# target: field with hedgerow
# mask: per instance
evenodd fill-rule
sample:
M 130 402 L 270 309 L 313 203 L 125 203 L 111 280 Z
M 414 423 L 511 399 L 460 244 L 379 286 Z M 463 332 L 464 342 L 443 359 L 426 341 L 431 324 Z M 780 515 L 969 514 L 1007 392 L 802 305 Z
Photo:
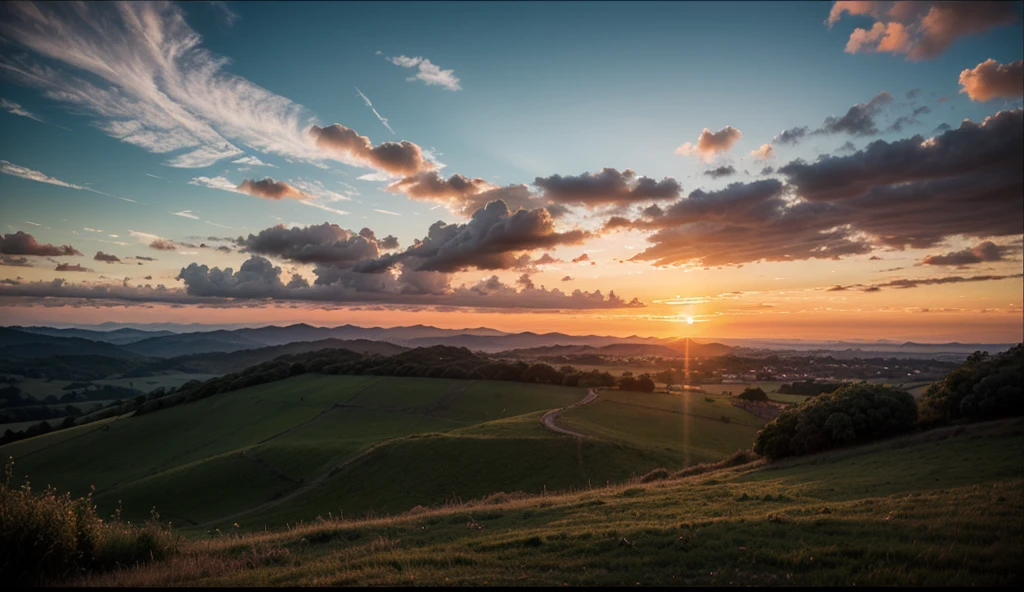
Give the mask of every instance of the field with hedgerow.
M 582 584 L 1007 585 L 1021 582 L 1024 553 L 1018 541 L 1024 529 L 1024 405 L 1024 350 L 1024 344 L 995 356 L 977 354 L 917 399 L 901 388 L 869 383 L 845 384 L 791 406 L 769 422 L 734 406 L 727 396 L 599 391 L 553 385 L 461 379 L 304 374 L 180 403 L 135 417 L 123 416 L 30 438 L 0 448 L 17 463 L 7 478 L 2 497 L 3 574 L 22 582 L 113 585 L 450 584 Z

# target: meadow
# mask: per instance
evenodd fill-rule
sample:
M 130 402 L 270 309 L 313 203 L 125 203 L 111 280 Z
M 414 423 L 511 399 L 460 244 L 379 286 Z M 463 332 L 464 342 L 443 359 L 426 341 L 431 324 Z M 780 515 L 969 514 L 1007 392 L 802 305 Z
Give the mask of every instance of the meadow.
M 83 496 L 95 485 L 94 498 L 102 516 L 122 506 L 125 518 L 144 519 L 154 506 L 168 520 L 188 533 L 218 529 L 262 530 L 323 516 L 359 516 L 401 513 L 417 506 L 434 506 L 449 500 L 471 500 L 502 491 L 534 494 L 607 485 L 659 467 L 678 469 L 693 463 L 719 459 L 750 445 L 761 421 L 723 402 L 711 405 L 698 396 L 690 397 L 709 418 L 681 416 L 673 409 L 685 404 L 681 395 L 606 392 L 609 399 L 567 412 L 559 424 L 578 427 L 588 438 L 581 440 L 544 429 L 539 420 L 546 410 L 562 408 L 583 399 L 586 389 L 523 383 L 368 376 L 331 376 L 307 374 L 141 415 L 100 421 L 5 445 L 0 454 L 14 457 L 20 474 L 29 474 L 36 486 L 49 485 Z M 657 435 L 632 423 L 616 432 L 608 427 L 611 417 L 625 409 L 630 422 L 655 422 Z M 682 418 L 695 420 L 690 432 L 672 432 Z M 722 423 L 721 414 L 728 414 L 735 423 Z
M 774 462 L 760 461 L 692 476 L 645 483 L 635 482 L 585 491 L 518 499 L 505 495 L 470 503 L 454 503 L 395 516 L 358 520 L 330 518 L 275 531 L 194 538 L 174 557 L 131 569 L 87 576 L 71 583 L 89 585 L 617 585 L 902 585 L 925 586 L 1020 584 L 1024 573 L 1024 550 L 1019 543 L 1024 521 L 1024 482 L 1019 461 L 1024 453 L 1024 420 L 1014 419 L 932 430 L 850 449 Z

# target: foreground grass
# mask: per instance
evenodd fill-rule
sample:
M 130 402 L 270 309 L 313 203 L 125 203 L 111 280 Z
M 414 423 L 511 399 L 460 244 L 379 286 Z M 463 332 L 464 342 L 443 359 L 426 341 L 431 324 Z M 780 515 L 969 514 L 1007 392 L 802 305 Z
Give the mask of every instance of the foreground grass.
M 485 500 L 373 520 L 351 521 L 327 520 L 279 531 L 193 540 L 172 558 L 133 569 L 87 576 L 72 583 L 86 585 L 696 585 L 1010 585 L 1022 583 L 1024 558 L 1020 537 L 1024 529 L 1024 420 L 1012 420 L 935 431 L 863 447 L 767 465 L 761 462 L 680 479 L 610 487 L 580 493 L 518 499 L 497 495 Z

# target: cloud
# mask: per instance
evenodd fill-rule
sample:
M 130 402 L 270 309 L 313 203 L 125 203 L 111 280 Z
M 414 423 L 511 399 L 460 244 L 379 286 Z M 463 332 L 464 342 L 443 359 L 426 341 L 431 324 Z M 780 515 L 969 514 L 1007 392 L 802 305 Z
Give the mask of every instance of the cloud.
M 33 267 L 26 257 L 22 257 L 0 256 L 0 266 L 25 267 Z
M 152 241 L 149 245 L 149 247 L 156 250 L 171 251 L 177 250 L 177 245 L 172 241 L 167 240 L 158 238 Z
M 760 175 L 765 176 L 773 174 L 775 171 L 774 167 L 769 166 L 765 166 L 760 172 Z
M 909 114 L 898 117 L 886 130 L 898 132 L 902 131 L 904 125 L 913 124 L 920 125 L 921 123 L 917 118 L 918 115 L 927 114 L 931 112 L 931 109 L 927 106 L 921 106 L 916 108 Z
M 375 259 L 379 256 L 379 245 L 372 230 L 365 228 L 358 234 L 342 228 L 335 224 L 325 223 L 318 226 L 298 227 L 288 228 L 280 225 L 263 230 L 255 235 L 251 234 L 245 239 L 239 238 L 235 243 L 245 252 L 276 257 L 300 263 L 313 263 L 328 264 L 340 267 L 349 267 L 360 260 Z M 394 240 L 395 248 L 398 240 Z
M 92 270 L 84 267 L 79 264 L 58 263 L 56 266 L 55 271 L 62 272 L 91 272 Z
M 114 255 L 110 254 L 106 254 L 99 250 L 94 257 L 93 260 L 109 263 L 116 263 L 121 262 L 121 259 Z
M 884 106 L 892 102 L 893 98 L 890 93 L 882 91 L 865 104 L 858 104 L 851 107 L 846 114 L 841 117 L 830 116 L 826 118 L 821 128 L 811 133 L 828 135 L 842 133 L 858 136 L 873 135 L 878 133 L 874 118 Z
M 763 144 L 756 150 L 751 150 L 750 155 L 756 159 L 763 160 L 771 159 L 775 157 L 775 153 L 773 148 L 771 144 Z
M 797 144 L 807 136 L 830 135 L 843 133 L 856 136 L 876 135 L 879 131 L 875 119 L 882 111 L 884 107 L 893 101 L 892 95 L 885 91 L 881 91 L 867 103 L 854 105 L 842 116 L 828 116 L 821 126 L 813 130 L 808 126 L 802 126 L 790 128 L 781 132 L 772 139 L 772 144 L 791 145 Z
M 577 263 L 590 261 L 589 255 L 586 253 L 584 253 L 573 259 L 570 261 L 573 263 Z
M 337 123 L 326 127 L 314 125 L 309 130 L 310 135 L 320 149 L 335 155 L 344 161 L 364 166 L 368 166 L 395 175 L 411 176 L 434 168 L 433 164 L 425 160 L 422 149 L 417 145 L 407 141 L 382 143 L 374 147 L 368 137 L 359 135 L 356 131 Z
M 577 176 L 562 176 L 557 174 L 547 177 L 536 177 L 534 184 L 544 190 L 543 198 L 550 202 L 567 205 L 581 205 L 591 208 L 610 204 L 625 205 L 641 201 L 675 199 L 681 191 L 681 186 L 674 178 L 666 177 L 659 181 L 646 177 L 637 177 L 635 172 L 629 169 L 620 172 L 613 168 L 603 168 L 600 172 L 592 174 L 586 172 Z
M 893 142 L 875 141 L 856 153 L 845 157 L 824 156 L 812 165 L 795 160 L 780 169 L 803 200 L 835 206 L 828 220 L 852 225 L 890 247 L 928 248 L 955 234 L 982 237 L 1020 235 L 1024 229 L 1021 194 L 1024 190 L 1022 167 L 1024 131 L 1021 109 L 996 113 L 979 124 L 966 119 L 958 128 L 926 140 L 920 136 Z
M 189 184 L 232 192 L 241 193 L 235 184 L 224 177 L 220 176 L 211 178 L 209 177 L 202 176 L 193 178 L 189 182 Z
M 391 192 L 402 193 L 416 199 L 444 200 L 462 201 L 469 197 L 497 187 L 481 178 L 470 179 L 460 174 L 455 174 L 447 179 L 439 175 L 437 171 L 425 171 L 406 177 L 391 184 L 386 189 Z
M 43 173 L 17 165 L 4 160 L 0 160 L 0 173 L 6 174 L 38 182 L 55 185 L 78 190 L 91 191 L 97 193 L 101 192 L 85 187 L 65 182 L 49 176 Z
M 1016 21 L 1016 9 L 1013 3 L 976 1 L 971 2 L 838 2 L 834 5 L 826 22 L 830 27 L 847 12 L 853 15 L 870 15 L 876 21 L 870 29 L 858 28 L 852 32 L 845 49 L 846 53 L 874 52 L 904 54 L 912 61 L 936 58 L 943 53 L 958 39 L 965 36 L 982 34 L 996 27 L 1011 24 Z
M 1024 91 L 1024 61 L 1020 60 L 1006 64 L 998 64 L 994 59 L 989 59 L 977 65 L 974 69 L 966 69 L 961 72 L 958 83 L 963 87 L 959 92 L 967 94 L 972 101 L 986 101 L 996 98 L 1003 98 L 1012 99 L 1020 97 Z
M 262 166 L 274 168 L 278 167 L 275 165 L 266 163 L 260 160 L 258 157 L 249 155 L 232 161 L 233 164 L 239 164 L 247 166 Z
M 447 273 L 403 271 L 399 280 L 383 273 L 370 275 L 345 272 L 312 286 L 296 275 L 286 285 L 281 278 L 282 270 L 263 257 L 253 256 L 236 271 L 193 263 L 182 269 L 177 278 L 185 283 L 185 290 L 169 289 L 163 286 L 130 286 L 127 280 L 119 284 L 96 285 L 71 284 L 62 279 L 47 282 L 7 283 L 0 286 L 0 298 L 31 298 L 82 299 L 128 303 L 201 304 L 228 307 L 253 307 L 255 302 L 303 302 L 327 304 L 371 303 L 387 306 L 409 305 L 503 309 L 588 310 L 644 307 L 638 299 L 628 301 L 610 292 L 605 296 L 598 290 L 586 292 L 577 289 L 571 293 L 558 290 L 526 286 L 519 290 L 502 282 L 495 275 L 470 286 L 451 287 Z
M 736 173 L 736 169 L 731 165 L 723 166 L 717 168 L 704 171 L 704 175 L 716 179 L 720 178 L 734 175 Z
M 728 126 L 716 132 L 711 132 L 709 128 L 704 128 L 695 145 L 689 142 L 685 143 L 675 150 L 675 154 L 685 156 L 698 156 L 705 160 L 709 161 L 719 154 L 728 151 L 742 136 L 742 132 L 735 128 Z
M 746 183 L 734 183 L 719 191 L 709 192 L 698 190 L 665 208 L 665 214 L 659 218 L 632 221 L 633 228 L 656 231 L 647 238 L 652 245 L 630 259 L 638 261 L 650 261 L 659 266 L 690 264 L 709 266 L 735 265 L 758 261 L 787 261 L 811 259 L 830 259 L 869 252 L 872 247 L 839 221 L 831 206 L 800 201 L 792 203 L 784 199 L 784 185 L 774 178 Z
M 996 262 L 1004 260 L 1004 256 L 1012 251 L 1011 247 L 997 245 L 990 241 L 984 241 L 972 248 L 940 255 L 929 255 L 921 262 L 926 265 L 950 266 L 959 266 L 975 264 L 985 262 Z
M 937 134 L 943 133 L 952 129 L 950 125 L 946 123 L 942 123 L 935 128 L 932 133 Z
M 225 23 L 230 29 L 241 17 L 228 6 L 226 2 L 218 0 L 214 0 L 209 3 L 218 10 Z
M 385 59 L 398 66 L 406 68 L 417 68 L 418 72 L 415 76 L 408 78 L 409 81 L 420 80 L 424 82 L 429 86 L 440 86 L 451 91 L 461 90 L 460 79 L 454 75 L 454 70 L 443 70 L 428 59 L 421 57 L 409 57 L 403 55 Z
M 0 254 L 11 255 L 50 256 L 79 256 L 83 254 L 70 245 L 55 246 L 51 244 L 41 244 L 31 235 L 21 230 L 13 234 L 6 234 L 0 237 Z
M 195 220 L 199 220 L 200 218 L 194 214 L 193 214 L 191 210 L 184 210 L 180 212 L 172 212 L 172 214 L 178 216 L 187 218 Z
M 242 182 L 237 188 L 238 191 L 255 197 L 277 200 L 287 198 L 302 200 L 313 197 L 284 182 L 267 177 L 261 180 L 247 179 Z
M 395 134 L 394 130 L 391 127 L 388 122 L 388 119 L 381 116 L 373 106 L 369 98 L 358 89 L 358 87 L 355 87 L 359 96 L 363 99 L 365 103 L 371 110 L 381 123 L 393 134 Z
M 569 281 L 573 281 L 574 277 L 573 279 L 572 277 L 567 275 L 568 276 L 564 276 L 560 281 L 565 282 Z
M 791 145 L 796 144 L 804 137 L 810 133 L 810 129 L 806 126 L 796 127 L 784 130 L 774 137 L 772 141 L 773 144 Z
M 0 107 L 12 114 L 28 118 L 45 124 L 46 122 L 23 108 L 20 104 L 13 102 L 3 98 L 0 98 Z
M 1003 275 L 986 275 L 966 277 L 952 276 L 933 278 L 909 279 L 899 279 L 883 283 L 870 285 L 854 284 L 846 286 L 838 285 L 831 287 L 826 291 L 842 291 L 854 289 L 864 292 L 878 292 L 888 288 L 903 289 L 910 289 L 923 286 L 992 281 L 997 281 L 1024 277 L 1023 273 Z
M 384 256 L 376 260 L 360 263 L 353 269 L 366 273 L 382 272 L 401 262 L 405 268 L 415 271 L 434 271 L 448 273 L 470 269 L 515 269 L 519 264 L 519 253 L 562 245 L 579 244 L 591 236 L 588 232 L 580 230 L 557 232 L 550 214 L 545 209 L 510 211 L 504 202 L 494 201 L 474 213 L 466 224 L 449 224 L 439 221 L 430 226 L 427 237 L 402 252 Z

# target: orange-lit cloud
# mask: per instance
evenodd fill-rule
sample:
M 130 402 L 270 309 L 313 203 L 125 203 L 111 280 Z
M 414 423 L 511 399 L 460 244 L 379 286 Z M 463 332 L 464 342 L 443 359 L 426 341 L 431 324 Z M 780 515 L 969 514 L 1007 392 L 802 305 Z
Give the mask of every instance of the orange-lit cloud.
M 986 101 L 996 98 L 1016 98 L 1024 94 L 1024 61 L 1020 60 L 1006 64 L 998 64 L 994 59 L 989 59 L 972 69 L 966 69 L 961 72 L 958 83 L 963 87 L 960 92 L 965 93 L 974 101 Z
M 716 132 L 711 132 L 709 128 L 704 128 L 698 139 L 696 144 L 685 143 L 675 150 L 675 154 L 685 156 L 697 156 L 707 161 L 712 159 L 719 154 L 726 152 L 742 137 L 742 132 L 735 128 L 728 126 Z

